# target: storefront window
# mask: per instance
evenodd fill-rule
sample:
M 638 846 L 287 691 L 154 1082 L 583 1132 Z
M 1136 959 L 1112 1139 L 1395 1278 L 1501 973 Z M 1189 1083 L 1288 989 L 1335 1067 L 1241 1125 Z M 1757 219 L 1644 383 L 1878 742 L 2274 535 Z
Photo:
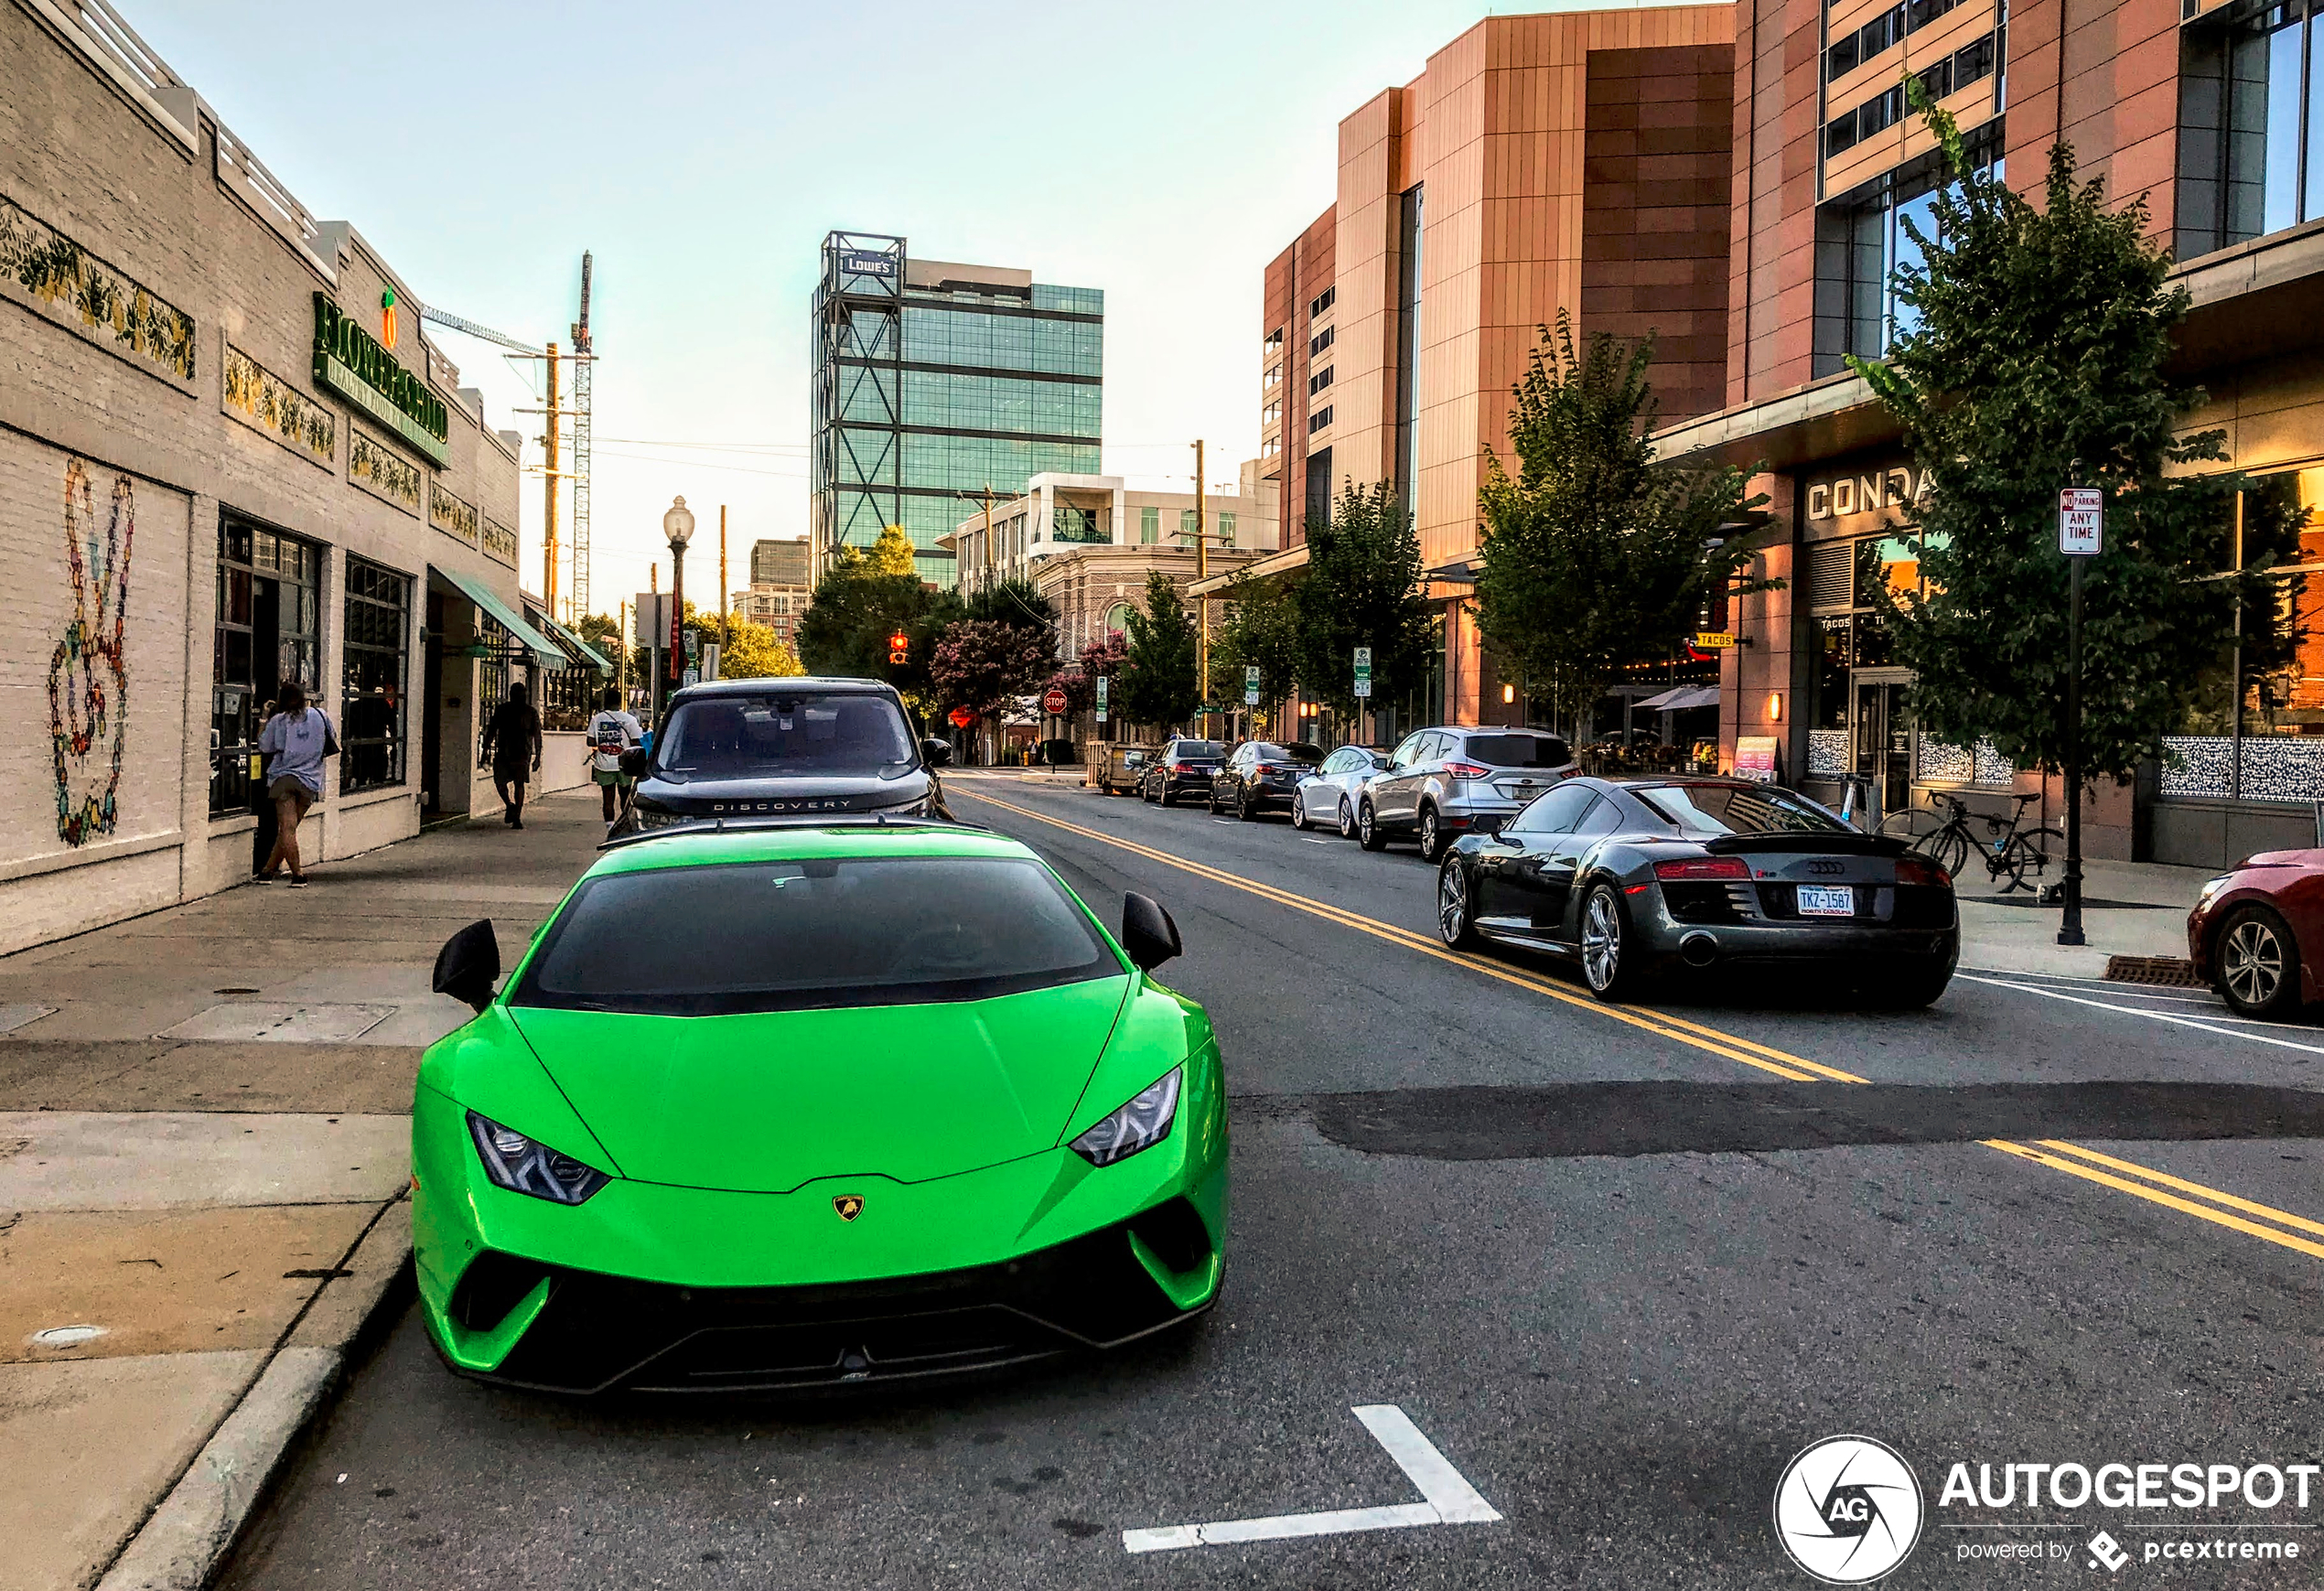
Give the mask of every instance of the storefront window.
M 474 726 L 477 768 L 488 767 L 482 738 L 506 697 L 511 668 L 506 660 L 513 647 L 513 637 L 496 620 L 480 610 L 478 615 L 478 634 L 488 652 L 479 665 Z
M 405 706 L 412 582 L 409 576 L 350 557 L 347 562 L 343 641 L 340 790 L 348 793 L 403 784 L 405 778 Z
M 2222 569 L 2268 567 L 2276 575 L 2245 603 L 2233 637 L 2196 682 L 2174 736 L 2168 736 L 2159 786 L 2162 795 L 2202 799 L 2308 801 L 2324 797 L 2324 592 L 2309 575 L 2324 572 L 2324 467 L 2261 478 L 2240 500 L 2233 539 L 2219 561 Z
M 212 747 L 210 815 L 225 817 L 252 810 L 252 751 L 266 712 L 282 683 L 294 679 L 312 693 L 318 685 L 320 548 L 244 520 L 230 510 L 221 511 L 213 661 Z

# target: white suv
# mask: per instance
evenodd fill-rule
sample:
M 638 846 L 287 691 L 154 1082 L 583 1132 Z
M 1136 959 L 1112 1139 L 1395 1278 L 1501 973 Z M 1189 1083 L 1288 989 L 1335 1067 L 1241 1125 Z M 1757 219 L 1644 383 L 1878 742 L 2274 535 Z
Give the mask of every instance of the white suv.
M 1365 850 L 1380 850 L 1392 836 L 1416 836 L 1423 859 L 1434 865 L 1450 841 L 1463 832 L 1492 832 L 1552 785 L 1578 770 L 1564 737 L 1541 731 L 1515 728 L 1444 726 L 1420 730 L 1406 737 L 1392 755 L 1390 765 L 1363 786 L 1357 808 L 1358 839 Z

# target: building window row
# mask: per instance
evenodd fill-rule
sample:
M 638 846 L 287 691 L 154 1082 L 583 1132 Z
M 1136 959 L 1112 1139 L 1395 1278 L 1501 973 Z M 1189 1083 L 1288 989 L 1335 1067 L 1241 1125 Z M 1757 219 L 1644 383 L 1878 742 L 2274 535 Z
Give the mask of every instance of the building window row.
M 2177 254 L 2189 258 L 2324 216 L 2324 5 L 2311 3 L 2236 6 L 2187 29 L 2182 38 Z
M 1263 410 L 1262 422 L 1264 426 L 1272 425 L 1279 422 L 1282 413 L 1282 403 L 1278 400 L 1267 404 Z
M 1835 80 L 1871 59 L 1909 35 L 1946 16 L 1961 0 L 1910 0 L 1910 4 L 1898 4 L 1849 34 L 1834 42 L 1826 51 L 1826 81 Z
M 1263 381 L 1263 389 L 1271 389 L 1280 384 L 1283 377 L 1282 365 L 1278 362 L 1270 365 L 1266 368 Z
M 1158 543 L 1160 532 L 1160 510 L 1153 505 L 1140 508 L 1140 523 L 1139 541 L 1141 544 L 1151 545 Z
M 1327 326 L 1309 339 L 1308 349 L 1311 358 L 1330 348 L 1336 340 L 1336 326 Z
M 1311 320 L 1320 316 L 1332 307 L 1336 301 L 1336 284 L 1310 301 L 1308 307 L 1308 316 Z
M 405 780 L 404 707 L 413 587 L 412 577 L 352 557 L 347 560 L 341 702 L 343 758 L 339 788 L 344 794 L 400 784 Z
M 1907 104 L 1905 89 L 1900 82 L 1829 122 L 1824 129 L 1824 153 L 1827 157 L 1835 156 L 1892 126 L 1903 118 Z M 1998 32 L 1980 38 L 1915 74 L 1931 99 L 1936 101 L 1994 75 L 1999 59 L 2000 37 Z
M 1327 366 L 1321 371 L 1311 376 L 1308 384 L 1308 392 L 1311 396 L 1332 385 L 1335 374 L 1334 367 Z
M 1311 435 L 1331 425 L 1333 420 L 1333 410 L 1329 405 L 1309 414 L 1307 429 Z

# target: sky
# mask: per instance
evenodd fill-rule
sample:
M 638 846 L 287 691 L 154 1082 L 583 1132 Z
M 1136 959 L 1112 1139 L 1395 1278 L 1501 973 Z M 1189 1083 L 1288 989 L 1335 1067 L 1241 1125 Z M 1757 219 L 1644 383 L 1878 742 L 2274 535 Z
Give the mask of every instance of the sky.
M 1338 122 L 1489 13 L 1473 0 L 1336 0 L 1255 7 L 1225 0 L 836 4 L 419 1 L 362 15 L 269 0 L 115 0 L 132 27 L 318 219 L 350 220 L 424 302 L 533 343 L 570 339 L 583 250 L 593 251 L 596 371 L 592 607 L 604 613 L 669 570 L 661 515 L 678 494 L 697 512 L 688 594 L 714 594 L 718 508 L 728 511 L 731 588 L 745 585 L 751 541 L 806 533 L 811 300 L 823 234 L 844 228 L 906 236 L 916 256 L 1028 268 L 1038 281 L 1105 290 L 1104 469 L 1143 486 L 1189 489 L 1198 436 L 1215 488 L 1256 451 L 1264 267 L 1333 199 Z M 432 326 L 428 334 L 485 395 L 488 425 L 525 432 L 527 466 L 539 462 L 536 364 L 518 373 L 493 346 Z M 522 487 L 522 579 L 541 588 L 542 485 L 529 475 Z M 1556 0 L 1503 11 L 1584 8 Z

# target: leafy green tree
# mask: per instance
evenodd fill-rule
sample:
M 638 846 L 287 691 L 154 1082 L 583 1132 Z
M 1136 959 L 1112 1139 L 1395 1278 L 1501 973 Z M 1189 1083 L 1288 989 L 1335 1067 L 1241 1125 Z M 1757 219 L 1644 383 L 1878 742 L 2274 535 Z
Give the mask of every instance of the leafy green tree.
M 2069 563 L 2055 545 L 2058 491 L 2067 486 L 2097 487 L 2105 498 L 2105 551 L 2084 560 L 2081 762 L 2086 776 L 2128 777 L 2141 759 L 2157 757 L 2201 676 L 2229 641 L 2237 604 L 2267 590 L 2267 575 L 2218 577 L 2230 564 L 2235 494 L 2248 484 L 2238 471 L 2190 472 L 2190 467 L 2226 462 L 2223 431 L 2182 432 L 2206 394 L 2168 375 L 2175 329 L 2190 307 L 2186 290 L 2166 286 L 2170 256 L 2149 240 L 2146 200 L 2110 210 L 2101 182 L 2079 182 L 2071 147 L 2052 146 L 2040 209 L 1971 162 L 1953 122 L 1913 85 L 1913 100 L 1937 134 L 1954 181 L 1935 197 L 1933 238 L 1908 220 L 1926 263 L 1899 270 L 1895 291 L 1909 313 L 1883 363 L 1850 360 L 1899 420 L 1932 487 L 1909 521 L 1926 589 L 1888 600 L 1897 658 L 1918 672 L 1911 697 L 1921 727 L 1945 742 L 1966 745 L 1986 737 L 2018 767 L 2060 771 L 2068 746 Z
M 915 575 L 882 572 L 873 557 L 851 552 L 839 557 L 823 576 L 795 629 L 797 650 L 803 666 L 813 674 L 880 679 L 893 684 L 923 711 L 932 693 L 929 670 L 941 630 L 962 616 L 957 597 L 924 584 Z M 909 661 L 899 665 L 889 661 L 889 638 L 899 631 L 907 635 Z
M 918 578 L 913 546 L 908 534 L 900 525 L 891 524 L 885 527 L 866 556 L 875 573 L 891 575 L 908 575 Z
M 1059 618 L 1053 606 L 1030 580 L 1019 576 L 997 581 L 967 596 L 963 608 L 967 618 L 1042 629 L 1054 635 Z
M 772 628 L 740 619 L 731 621 L 730 637 L 721 654 L 721 675 L 725 678 L 766 678 L 799 676 L 806 672 L 791 648 L 780 640 Z
M 987 718 L 1001 713 L 1014 698 L 1031 692 L 1054 667 L 1055 658 L 1042 633 L 1030 628 L 971 618 L 948 625 L 937 640 L 930 669 L 935 698 L 941 707 L 965 707 Z
M 1127 616 L 1127 652 L 1119 683 L 1118 705 L 1109 704 L 1128 722 L 1170 727 L 1184 726 L 1202 701 L 1197 673 L 1197 631 L 1170 577 L 1157 569 L 1148 575 L 1143 609 L 1134 606 Z
M 1480 562 L 1476 586 L 1479 630 L 1532 699 L 1548 703 L 1555 724 L 1577 724 L 1628 666 L 1664 661 L 1678 653 L 1713 592 L 1764 588 L 1770 581 L 1737 579 L 1753 554 L 1746 541 L 1727 528 L 1748 506 L 1741 470 L 1658 463 L 1651 435 L 1658 410 L 1648 377 L 1654 343 L 1594 334 L 1577 353 L 1570 317 L 1561 309 L 1554 330 L 1545 327 L 1517 392 L 1510 431 L 1517 474 L 1491 457 L 1480 492 Z
M 1308 527 L 1309 563 L 1289 598 L 1296 633 L 1295 676 L 1311 695 L 1350 718 L 1362 705 L 1353 693 L 1353 649 L 1368 645 L 1372 650 L 1373 702 L 1392 703 L 1426 679 L 1433 646 L 1416 532 L 1386 482 L 1361 487 L 1350 483 L 1337 500 L 1329 520 L 1316 519 Z
M 1257 720 L 1270 719 L 1296 689 L 1300 650 L 1299 620 L 1294 599 L 1283 585 L 1253 577 L 1247 566 L 1231 575 L 1224 593 L 1224 621 L 1214 629 L 1210 654 L 1210 698 L 1232 703 L 1243 701 L 1249 668 L 1257 667 L 1260 701 L 1253 712 Z

